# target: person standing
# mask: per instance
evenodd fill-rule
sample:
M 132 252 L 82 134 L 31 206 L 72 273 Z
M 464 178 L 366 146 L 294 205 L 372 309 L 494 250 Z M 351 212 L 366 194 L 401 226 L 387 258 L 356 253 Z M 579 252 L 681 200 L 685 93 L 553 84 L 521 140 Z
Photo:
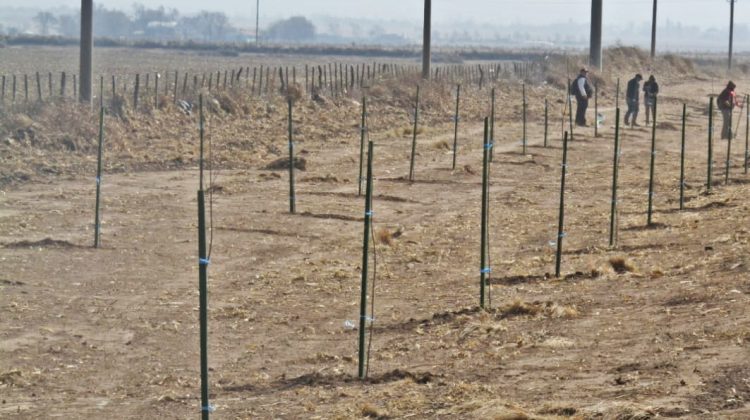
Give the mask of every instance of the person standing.
M 625 115 L 624 120 L 626 126 L 631 124 L 635 127 L 640 125 L 636 122 L 639 109 L 640 83 L 643 78 L 641 74 L 636 74 L 634 78 L 629 81 L 627 85 L 626 98 L 628 109 Z
M 726 88 L 721 92 L 717 99 L 717 106 L 722 111 L 723 123 L 721 135 L 721 139 L 729 139 L 732 135 L 731 131 L 732 119 L 732 113 L 735 106 L 741 106 L 738 102 L 735 90 L 737 86 L 731 81 L 729 81 Z
M 650 75 L 649 79 L 644 85 L 643 89 L 644 93 L 644 102 L 646 117 L 646 125 L 650 124 L 651 113 L 653 112 L 654 103 L 656 102 L 656 98 L 659 92 L 659 86 L 654 76 Z
M 577 103 L 576 120 L 576 125 L 581 126 L 587 126 L 586 121 L 586 111 L 588 107 L 588 102 L 593 94 L 593 90 L 587 78 L 588 72 L 587 68 L 582 68 L 578 76 L 574 81 L 571 87 L 571 94 L 575 95 Z

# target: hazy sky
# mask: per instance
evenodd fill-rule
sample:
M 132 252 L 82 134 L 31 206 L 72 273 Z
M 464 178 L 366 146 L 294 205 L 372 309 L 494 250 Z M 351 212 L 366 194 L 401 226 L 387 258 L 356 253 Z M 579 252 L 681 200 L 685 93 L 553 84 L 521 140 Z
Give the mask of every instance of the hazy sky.
M 521 22 L 526 23 L 537 22 L 541 24 L 568 21 L 588 22 L 590 18 L 590 0 L 433 0 L 433 17 L 436 27 L 441 22 L 451 22 L 469 20 L 480 22 L 514 23 Z M 423 0 L 261 0 L 261 18 L 265 21 L 293 15 L 352 17 L 361 17 L 417 21 L 421 19 Z M 729 5 L 727 0 L 659 0 L 659 22 L 668 20 L 706 27 L 718 27 L 727 25 L 729 20 Z M 225 11 L 230 17 L 241 17 L 245 19 L 255 16 L 255 0 L 143 0 L 142 4 L 153 6 L 161 5 L 176 8 L 183 13 L 192 13 L 205 9 Z M 652 0 L 604 0 L 605 24 L 619 24 L 650 22 Z M 36 7 L 43 8 L 61 6 L 80 7 L 80 0 L 0 0 L 0 6 Z M 750 23 L 750 0 L 736 2 L 736 23 Z M 118 8 L 128 11 L 132 10 L 133 0 L 94 0 L 95 4 Z

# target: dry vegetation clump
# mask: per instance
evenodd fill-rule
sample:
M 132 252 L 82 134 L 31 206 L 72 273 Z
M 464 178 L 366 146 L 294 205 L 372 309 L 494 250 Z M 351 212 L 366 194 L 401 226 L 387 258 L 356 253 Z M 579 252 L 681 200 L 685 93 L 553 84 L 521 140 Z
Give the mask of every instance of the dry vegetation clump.
M 387 228 L 383 228 L 378 230 L 376 234 L 377 242 L 384 245 L 388 245 L 389 246 L 393 244 L 394 240 L 393 234 Z
M 370 404 L 366 403 L 361 406 L 361 413 L 363 417 L 379 419 L 380 418 L 388 418 L 387 414 L 383 414 L 378 408 Z
M 115 96 L 110 99 L 108 108 L 110 113 L 115 116 L 123 120 L 127 120 L 128 119 L 131 106 L 128 97 L 120 94 L 116 94 Z
M 439 140 L 441 141 L 437 141 L 432 144 L 433 148 L 437 150 L 450 151 L 451 147 L 448 143 L 448 142 L 444 140 Z
M 540 303 L 538 302 L 530 303 L 520 300 L 516 300 L 510 304 L 503 307 L 499 311 L 502 317 L 526 316 L 524 315 L 532 316 L 543 315 L 552 318 L 560 318 L 567 319 L 574 318 L 579 316 L 579 311 L 573 306 L 566 306 L 551 302 Z
M 288 86 L 285 94 L 286 100 L 295 103 L 302 99 L 303 95 L 303 91 L 301 86 L 297 83 L 292 85 Z
M 262 169 L 269 170 L 289 170 L 289 158 L 279 158 L 268 164 Z M 301 157 L 294 156 L 294 166 L 296 170 L 305 171 L 307 168 L 307 160 Z
M 214 94 L 211 103 L 212 103 L 212 112 L 218 112 L 219 109 L 226 113 L 235 115 L 240 114 L 241 108 L 235 100 L 231 95 L 225 92 L 221 92 Z
M 623 274 L 629 272 L 636 272 L 636 267 L 632 263 L 628 261 L 623 257 L 611 257 L 609 262 L 614 271 L 619 274 Z

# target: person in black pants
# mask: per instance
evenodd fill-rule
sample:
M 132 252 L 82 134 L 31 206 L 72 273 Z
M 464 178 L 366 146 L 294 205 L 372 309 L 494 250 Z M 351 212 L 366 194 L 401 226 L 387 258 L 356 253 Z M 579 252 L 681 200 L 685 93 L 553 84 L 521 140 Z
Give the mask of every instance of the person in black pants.
M 625 125 L 639 126 L 640 125 L 636 122 L 639 109 L 640 82 L 643 78 L 641 74 L 636 74 L 634 78 L 629 81 L 627 85 L 626 98 L 628 108 L 624 118 Z
M 578 76 L 573 83 L 571 87 L 571 92 L 576 98 L 577 103 L 576 120 L 576 125 L 581 126 L 587 126 L 586 121 L 586 111 L 588 107 L 588 100 L 592 97 L 593 91 L 587 77 L 589 71 L 585 68 L 582 68 Z
M 659 86 L 654 76 L 650 74 L 649 80 L 645 83 L 643 88 L 644 94 L 644 98 L 646 118 L 646 124 L 649 125 L 651 116 L 656 98 L 659 92 Z

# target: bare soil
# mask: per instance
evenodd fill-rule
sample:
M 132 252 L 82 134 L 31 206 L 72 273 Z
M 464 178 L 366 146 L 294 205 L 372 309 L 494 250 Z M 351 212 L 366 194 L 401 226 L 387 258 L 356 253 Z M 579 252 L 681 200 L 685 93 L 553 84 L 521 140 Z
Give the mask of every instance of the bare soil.
M 664 77 L 659 112 L 653 226 L 646 226 L 651 130 L 623 128 L 619 199 L 619 244 L 608 248 L 613 148 L 614 97 L 605 95 L 600 108 L 607 120 L 596 138 L 592 127 L 576 130 L 569 151 L 562 278 L 553 276 L 561 166 L 560 105 L 548 88 L 532 88 L 528 155 L 521 154 L 518 84 L 499 100 L 490 198 L 491 292 L 487 310 L 479 310 L 479 259 L 482 129 L 478 114 L 461 121 L 457 170 L 451 170 L 452 127 L 449 101 L 429 118 L 418 138 L 415 182 L 408 182 L 410 136 L 402 134 L 409 117 L 377 117 L 407 112 L 407 106 L 389 111 L 383 102 L 373 104 L 375 257 L 370 279 L 376 286 L 368 380 L 357 380 L 357 331 L 349 326 L 359 317 L 364 198 L 357 196 L 359 142 L 358 103 L 313 108 L 297 122 L 306 170 L 297 172 L 297 214 L 288 214 L 288 173 L 264 168 L 286 150 L 248 156 L 245 167 L 216 160 L 213 174 L 213 244 L 209 274 L 209 351 L 211 399 L 215 418 L 307 418 L 646 419 L 650 418 L 727 419 L 750 418 L 750 371 L 747 360 L 750 336 L 749 179 L 743 172 L 744 136 L 733 143 L 729 183 L 724 185 L 725 141 L 716 139 L 712 193 L 706 192 L 707 100 L 716 87 L 698 77 Z M 180 125 L 160 123 L 168 134 L 145 145 L 140 134 L 131 139 L 134 164 L 113 171 L 111 151 L 103 181 L 103 248 L 93 250 L 94 150 L 50 154 L 69 164 L 57 175 L 34 171 L 32 180 L 12 180 L 0 194 L 0 418 L 197 418 L 200 411 L 196 189 L 199 185 L 194 156 L 177 167 L 138 167 L 140 150 L 166 143 L 195 151 L 197 131 L 194 114 Z M 209 127 L 216 148 L 232 154 L 228 142 L 254 138 L 243 118 L 210 114 Z M 678 211 L 681 103 L 688 102 L 685 211 Z M 548 95 L 553 106 L 548 147 L 542 147 L 541 98 Z M 267 116 L 282 127 L 259 143 L 285 145 L 282 109 Z M 4 147 L 15 152 L 26 169 L 37 148 Z M 474 95 L 477 109 L 487 109 L 487 89 Z M 217 121 L 235 127 L 236 139 L 219 132 Z M 315 115 L 339 127 L 313 137 L 310 132 L 326 128 Z M 177 110 L 155 115 L 178 120 Z M 39 152 L 36 161 L 41 167 L 50 155 Z

